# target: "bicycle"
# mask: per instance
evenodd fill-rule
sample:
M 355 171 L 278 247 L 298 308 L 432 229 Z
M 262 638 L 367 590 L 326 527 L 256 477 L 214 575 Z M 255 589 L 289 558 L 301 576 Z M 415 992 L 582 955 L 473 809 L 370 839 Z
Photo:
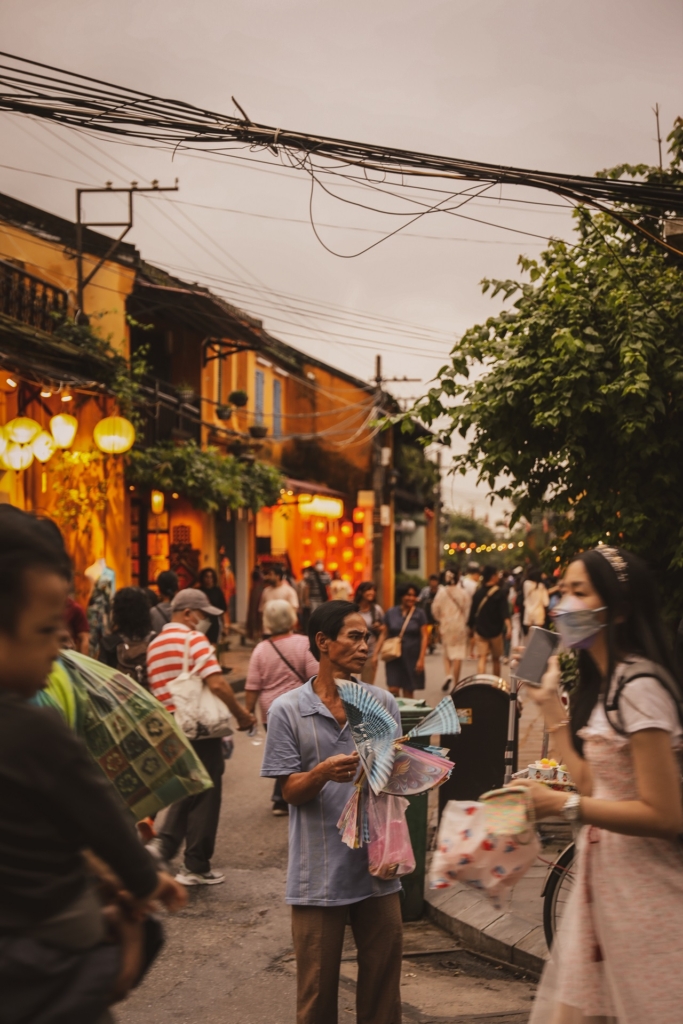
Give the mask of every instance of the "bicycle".
M 561 853 L 557 859 L 551 866 L 545 881 L 541 895 L 544 900 L 543 909 L 543 925 L 547 945 L 550 950 L 575 881 L 574 864 L 576 853 L 575 845 L 572 841 Z

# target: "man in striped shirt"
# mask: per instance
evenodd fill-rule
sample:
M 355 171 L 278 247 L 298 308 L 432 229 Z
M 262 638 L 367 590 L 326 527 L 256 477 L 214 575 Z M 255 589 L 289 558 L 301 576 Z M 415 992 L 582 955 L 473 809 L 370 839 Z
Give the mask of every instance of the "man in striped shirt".
M 183 589 L 171 601 L 171 619 L 147 648 L 147 672 L 150 689 L 169 711 L 174 712 L 173 700 L 166 684 L 182 673 L 185 645 L 189 642 L 189 671 L 193 672 L 195 664 L 206 658 L 198 673 L 212 692 L 224 702 L 237 721 L 239 730 L 248 730 L 257 720 L 238 703 L 231 687 L 224 678 L 214 652 L 205 635 L 211 623 L 208 615 L 223 614 L 210 604 L 204 592 L 196 589 Z M 225 880 L 223 874 L 212 870 L 210 862 L 213 855 L 220 814 L 222 777 L 224 762 L 220 737 L 191 741 L 213 783 L 213 788 L 175 803 L 169 809 L 154 843 L 162 859 L 169 860 L 174 857 L 185 839 L 184 868 L 176 876 L 177 881 L 187 886 L 219 884 Z

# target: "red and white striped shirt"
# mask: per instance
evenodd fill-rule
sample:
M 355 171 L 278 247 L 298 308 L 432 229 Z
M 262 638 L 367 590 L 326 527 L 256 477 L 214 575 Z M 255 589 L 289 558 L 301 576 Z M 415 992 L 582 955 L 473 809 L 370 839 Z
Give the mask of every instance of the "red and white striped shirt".
M 165 625 L 160 633 L 148 645 L 146 657 L 148 682 L 152 693 L 170 712 L 175 710 L 171 695 L 166 686 L 167 682 L 176 678 L 183 670 L 183 660 L 185 643 L 190 635 L 188 669 L 192 673 L 194 665 L 208 653 L 212 654 L 197 674 L 204 679 L 222 671 L 213 650 L 205 635 L 180 623 L 169 622 Z

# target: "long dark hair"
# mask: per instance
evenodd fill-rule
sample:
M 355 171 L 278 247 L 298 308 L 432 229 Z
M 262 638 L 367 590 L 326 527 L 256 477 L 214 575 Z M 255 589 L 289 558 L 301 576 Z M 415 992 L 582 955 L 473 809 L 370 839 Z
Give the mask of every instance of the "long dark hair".
M 578 657 L 578 684 L 571 697 L 571 732 L 577 750 L 582 751 L 582 741 L 576 738 L 578 731 L 586 725 L 601 695 L 607 688 L 618 663 L 628 655 L 637 655 L 663 667 L 671 678 L 675 690 L 672 694 L 680 711 L 683 701 L 683 689 L 678 668 L 659 611 L 657 593 L 652 576 L 646 564 L 637 556 L 623 549 L 615 549 L 626 565 L 626 578 L 621 580 L 610 561 L 596 548 L 578 555 L 576 560 L 582 562 L 593 586 L 607 609 L 606 635 L 608 654 L 608 668 L 606 680 L 602 679 L 598 668 L 587 650 L 580 651 Z

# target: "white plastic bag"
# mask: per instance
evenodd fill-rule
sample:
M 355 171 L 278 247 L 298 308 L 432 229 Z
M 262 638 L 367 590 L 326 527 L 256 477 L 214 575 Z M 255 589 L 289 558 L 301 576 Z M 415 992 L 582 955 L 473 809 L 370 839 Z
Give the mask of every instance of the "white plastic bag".
M 211 656 L 211 651 L 196 661 L 190 673 L 189 664 L 191 632 L 185 641 L 182 671 L 177 677 L 166 684 L 166 688 L 172 696 L 175 707 L 175 718 L 182 731 L 192 740 L 223 737 L 230 732 L 231 715 L 225 703 L 211 691 L 199 674 Z

